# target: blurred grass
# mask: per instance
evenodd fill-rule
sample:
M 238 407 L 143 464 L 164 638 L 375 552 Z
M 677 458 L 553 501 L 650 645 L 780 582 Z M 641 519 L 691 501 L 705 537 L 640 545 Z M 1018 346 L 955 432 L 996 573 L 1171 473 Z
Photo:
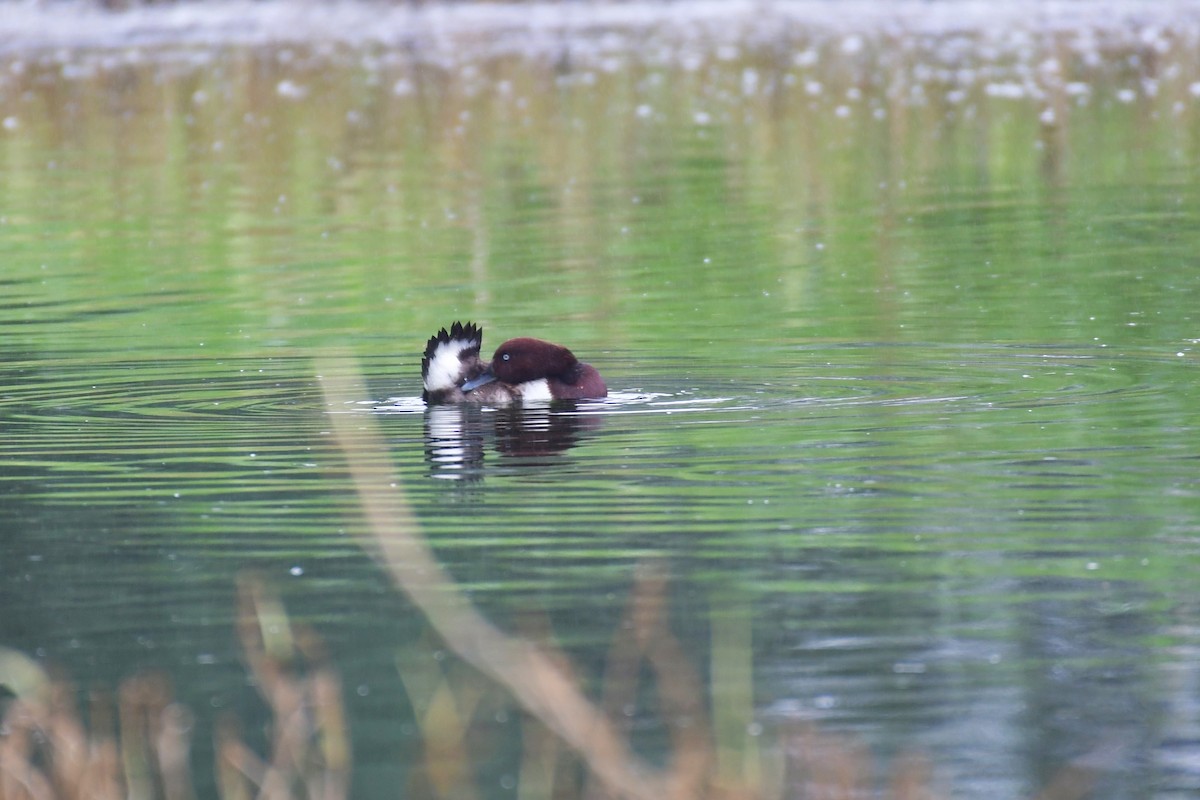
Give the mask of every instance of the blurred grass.
M 361 355 L 394 355 L 397 336 L 417 338 L 466 311 L 483 324 L 535 331 L 550 320 L 583 349 L 621 351 L 650 336 L 667 356 L 706 350 L 714 360 L 739 363 L 738 332 L 769 325 L 782 345 L 804 341 L 1074 342 L 1098 336 L 1108 344 L 1188 339 L 1193 275 L 1184 268 L 1199 245 L 1195 164 L 1200 162 L 1200 70 L 1187 27 L 1155 29 L 1153 41 L 1102 26 L 1090 34 L 1036 28 L 999 45 L 973 29 L 946 38 L 879 33 L 844 35 L 798 26 L 765 41 L 724 48 L 700 35 L 675 39 L 659 30 L 625 32 L 616 47 L 574 31 L 545 37 L 562 59 L 422 33 L 409 44 L 106 48 L 0 55 L 3 250 L 28 318 L 12 335 L 31 351 L 176 355 L 203 347 L 217 357 L 307 350 L 354 339 Z M 1130 309 L 1154 306 L 1155 325 L 1121 326 Z
M 1174 297 L 1156 336 L 1189 337 L 1190 272 L 1139 263 L 1148 236 L 1175 241 L 1182 265 L 1196 248 L 1194 173 L 1197 69 L 1190 42 L 1165 30 L 1162 41 L 1117 46 L 1096 66 L 1068 35 L 1035 41 L 1029 63 L 944 66 L 919 41 L 871 42 L 853 53 L 817 36 L 727 58 L 702 47 L 689 67 L 628 57 L 613 70 L 464 55 L 462 63 L 433 66 L 403 54 L 324 52 L 302 46 L 209 54 L 195 67 L 142 54 L 27 62 L 3 71 L 5 237 L 3 243 L 24 316 L 7 331 L 22 348 L 146 357 L 207 347 L 216 356 L 353 340 L 366 351 L 393 355 L 396 331 L 422 332 L 445 322 L 446 306 L 422 301 L 433 295 L 508 321 L 509 327 L 569 318 L 573 337 L 620 349 L 637 326 L 662 326 L 661 347 L 737 361 L 741 351 L 716 352 L 713 332 L 770 323 L 785 343 L 816 333 L 833 339 L 1058 340 L 1076 335 L 1078 318 L 1122 319 L 1131 293 Z M 26 790 L 182 790 L 178 741 L 163 751 L 160 738 L 183 735 L 158 718 L 174 708 L 161 681 L 138 678 L 114 700 L 95 691 L 82 712 L 69 702 L 78 692 L 35 674 L 14 655 L 16 703 L 3 745 Z M 350 768 L 344 730 L 337 727 L 331 666 L 307 633 L 295 635 L 281 603 L 262 587 L 251 590 L 242 644 L 249 674 L 272 695 L 277 725 L 298 725 L 265 754 L 249 750 L 231 717 L 221 723 L 221 787 L 227 798 L 277 791 L 337 792 Z M 714 619 L 712 703 L 695 688 L 670 699 L 676 709 L 710 709 L 715 743 L 704 743 L 700 724 L 682 733 L 688 770 L 728 789 L 795 794 L 808 785 L 835 785 L 848 796 L 872 783 L 872 759 L 854 745 L 810 729 L 777 733 L 784 756 L 761 752 L 740 732 L 753 718 L 746 645 L 737 621 Z M 469 650 L 480 676 L 403 674 L 426 733 L 426 788 L 446 796 L 472 790 L 470 720 L 503 671 Z M 672 656 L 664 618 L 650 615 L 650 638 L 617 633 L 601 705 L 610 719 L 652 656 L 684 687 L 692 667 Z M 570 748 L 531 714 L 520 783 L 529 798 L 568 791 Z M 545 628 L 529 638 L 564 687 L 578 681 Z M 900 764 L 896 797 L 927 784 L 916 761 Z M 1157 191 L 1129 192 L 1155 173 L 1171 176 Z M 630 599 L 653 605 L 653 590 L 637 583 Z M 1140 341 L 1144 327 L 1114 329 L 1123 341 Z M 42 712 L 28 712 L 28 695 L 47 692 Z M 922 306 L 904 300 L 917 286 L 933 299 Z M 368 483 L 385 477 L 379 458 L 365 472 Z M 1155 87 L 1118 101 L 1126 86 Z M 470 619 L 470 609 L 456 600 L 449 612 Z M 994 77 L 961 85 L 964 71 Z M 627 734 L 613 722 L 612 747 Z M 1024 72 L 1054 60 L 1058 70 Z
M 431 634 L 421 645 L 436 653 L 446 646 L 460 658 L 397 659 L 398 673 L 411 702 L 424 754 L 409 780 L 407 795 L 453 800 L 491 796 L 475 777 L 475 760 L 496 746 L 472 735 L 479 709 L 511 704 L 521 714 L 521 758 L 515 786 L 520 800 L 626 798 L 650 800 L 818 798 L 836 800 L 882 795 L 902 800 L 937 798 L 931 765 L 915 754 L 881 770 L 860 744 L 806 724 L 746 735 L 755 718 L 748 632 L 734 620 L 720 621 L 720 598 L 714 600 L 712 697 L 671 629 L 667 600 L 668 575 L 661 564 L 645 563 L 635 571 L 624 616 L 614 632 L 603 675 L 592 681 L 557 644 L 548 617 L 533 613 L 518 621 L 519 633 L 503 632 L 485 620 L 435 560 L 396 480 L 375 417 L 353 403 L 365 394 L 355 364 L 343 358 L 325 356 L 316 362 L 334 435 L 342 451 L 368 525 L 361 542 L 426 617 Z M 71 800 L 119 798 L 190 800 L 195 796 L 189 758 L 193 713 L 175 702 L 169 676 L 159 670 L 131 676 L 112 694 L 96 687 L 84 693 L 86 711 L 78 707 L 79 688 L 20 653 L 0 649 L 0 686 L 5 688 L 0 729 L 0 800 Z M 221 798 L 301 798 L 341 800 L 351 795 L 353 760 L 339 671 L 314 628 L 290 617 L 280 596 L 259 576 L 246 572 L 237 581 L 236 632 L 247 677 L 271 711 L 265 753 L 248 745 L 235 712 L 222 713 L 216 727 L 216 783 Z M 651 697 L 670 737 L 662 767 L 644 761 L 633 741 L 630 709 Z M 1038 800 L 1067 800 L 1085 795 L 1107 756 L 1100 752 L 1060 770 Z M 584 695 L 584 685 L 600 686 L 596 702 Z

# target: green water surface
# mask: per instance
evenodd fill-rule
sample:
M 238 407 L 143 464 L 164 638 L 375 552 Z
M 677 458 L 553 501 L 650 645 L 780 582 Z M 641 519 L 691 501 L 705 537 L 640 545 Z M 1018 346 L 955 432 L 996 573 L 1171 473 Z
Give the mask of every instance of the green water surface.
M 210 787 L 207 735 L 220 709 L 257 713 L 232 631 L 234 578 L 256 568 L 327 641 L 344 681 L 355 752 L 354 797 L 392 797 L 419 760 L 419 737 L 395 661 L 429 657 L 427 624 L 356 542 L 363 525 L 328 419 L 312 357 L 337 351 L 359 364 L 370 390 L 352 410 L 375 418 L 436 554 L 486 615 L 508 631 L 527 613 L 545 614 L 592 692 L 638 564 L 652 558 L 672 575 L 673 628 L 705 679 L 723 741 L 772 749 L 799 719 L 862 737 L 881 759 L 915 748 L 929 755 L 938 784 L 962 796 L 1030 796 L 1063 763 L 1117 741 L 1097 797 L 1184 797 L 1199 787 L 1200 455 L 1197 344 L 1200 339 L 1200 74 L 1189 38 L 1163 30 L 1155 58 L 1115 33 L 1093 54 L 1084 36 L 1036 37 L 1019 53 L 958 46 L 960 32 L 924 41 L 791 30 L 729 50 L 701 39 L 686 46 L 635 44 L 573 59 L 466 47 L 450 62 L 384 44 L 127 45 L 0 54 L 0 643 L 108 684 L 146 666 L 166 669 L 197 716 L 197 783 Z M 429 335 L 460 318 L 485 326 L 485 351 L 516 334 L 559 340 L 602 371 L 614 396 L 589 408 L 429 413 L 420 404 L 419 356 Z M 482 796 L 514 797 L 519 757 L 510 744 L 478 763 Z M 634 713 L 642 753 L 661 759 L 664 726 L 649 702 Z M 487 724 L 518 728 L 498 711 Z

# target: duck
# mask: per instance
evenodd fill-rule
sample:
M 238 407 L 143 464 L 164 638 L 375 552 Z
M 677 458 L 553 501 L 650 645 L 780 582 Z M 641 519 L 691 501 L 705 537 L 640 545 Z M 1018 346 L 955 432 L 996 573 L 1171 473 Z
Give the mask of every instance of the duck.
M 462 403 L 507 405 L 518 402 L 552 402 L 607 398 L 607 386 L 594 366 L 579 361 L 569 348 L 533 337 L 520 337 L 507 340 L 497 348 L 490 363 L 481 359 L 483 329 L 474 323 L 456 321 L 448 328 L 442 328 L 428 340 L 421 363 L 423 387 L 422 399 L 429 405 Z

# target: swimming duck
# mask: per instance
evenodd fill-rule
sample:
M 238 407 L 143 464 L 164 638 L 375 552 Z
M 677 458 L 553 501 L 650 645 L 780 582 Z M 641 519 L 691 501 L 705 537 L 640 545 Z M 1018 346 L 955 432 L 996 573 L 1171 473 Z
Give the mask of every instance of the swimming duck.
M 448 331 L 444 327 L 428 340 L 422 360 L 423 400 L 430 404 L 465 403 L 509 404 L 516 401 L 545 402 L 603 398 L 607 396 L 607 387 L 595 368 L 579 361 L 567 347 L 535 338 L 521 337 L 508 340 L 498 347 L 490 363 L 481 359 L 482 329 L 473 323 L 455 321 Z

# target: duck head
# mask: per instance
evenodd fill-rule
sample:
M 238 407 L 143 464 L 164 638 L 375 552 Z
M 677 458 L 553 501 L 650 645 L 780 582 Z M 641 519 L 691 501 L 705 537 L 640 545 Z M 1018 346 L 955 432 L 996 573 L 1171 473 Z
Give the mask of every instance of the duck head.
M 479 376 L 464 383 L 461 388 L 465 392 L 498 380 L 511 385 L 525 384 L 540 380 L 554 378 L 571 384 L 581 364 L 568 348 L 539 339 L 528 337 L 519 337 L 504 342 L 496 351 L 487 369 Z

